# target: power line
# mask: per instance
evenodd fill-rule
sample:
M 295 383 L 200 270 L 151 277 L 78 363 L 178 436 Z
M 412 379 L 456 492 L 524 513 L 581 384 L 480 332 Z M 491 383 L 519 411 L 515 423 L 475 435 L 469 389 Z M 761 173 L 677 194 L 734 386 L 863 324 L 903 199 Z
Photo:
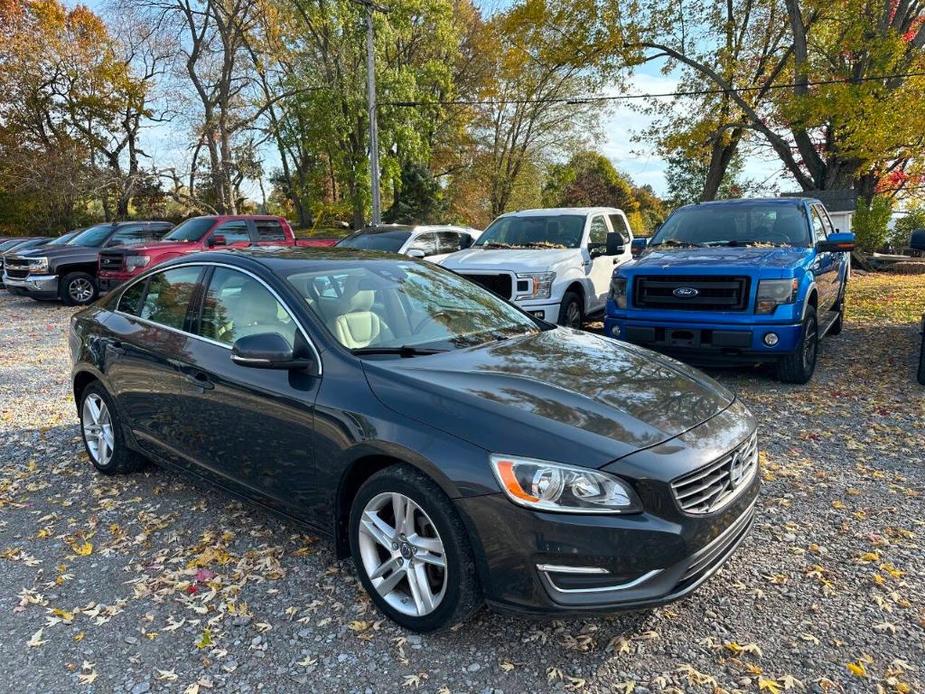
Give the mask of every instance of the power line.
M 896 73 L 856 78 L 843 78 L 803 82 L 727 88 L 717 88 L 655 93 L 608 95 L 593 95 L 577 97 L 566 97 L 543 99 L 516 99 L 502 101 L 507 104 L 562 103 L 573 105 L 615 101 L 676 97 L 699 96 L 750 92 L 777 89 L 790 89 L 798 87 L 810 87 L 840 84 L 849 84 L 915 77 L 925 77 L 925 71 L 918 72 Z M 384 101 L 378 105 L 394 107 L 492 105 L 500 102 L 495 99 L 471 100 L 463 99 L 450 100 Z

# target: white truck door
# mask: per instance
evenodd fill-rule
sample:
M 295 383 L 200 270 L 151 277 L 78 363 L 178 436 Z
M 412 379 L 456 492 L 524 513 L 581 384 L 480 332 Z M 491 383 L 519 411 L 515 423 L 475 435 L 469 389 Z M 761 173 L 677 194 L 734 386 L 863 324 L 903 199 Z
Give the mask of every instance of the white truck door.
M 596 214 L 591 217 L 589 234 L 588 251 L 590 258 L 590 271 L 586 274 L 593 288 L 593 292 L 589 297 L 588 312 L 593 312 L 604 307 L 614 266 L 614 256 L 606 256 L 607 235 L 610 230 L 604 214 Z

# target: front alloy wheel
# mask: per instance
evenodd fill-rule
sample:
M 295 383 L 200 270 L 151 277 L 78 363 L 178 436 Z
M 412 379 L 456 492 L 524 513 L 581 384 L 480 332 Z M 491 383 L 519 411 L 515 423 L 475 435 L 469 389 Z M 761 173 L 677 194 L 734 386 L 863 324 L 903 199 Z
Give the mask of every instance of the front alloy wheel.
M 111 416 L 108 407 L 101 397 L 95 393 L 90 393 L 84 400 L 81 412 L 81 422 L 87 449 L 92 460 L 99 468 L 108 466 L 115 450 L 115 443 Z
M 394 609 L 405 614 L 418 617 L 430 614 L 439 606 L 446 592 L 447 580 L 447 568 L 443 543 L 431 519 L 413 500 L 398 492 L 379 494 L 369 501 L 363 511 L 360 527 L 359 545 L 363 565 L 378 594 Z
M 362 484 L 352 502 L 348 530 L 351 553 L 360 581 L 378 608 L 401 626 L 422 633 L 448 628 L 466 619 L 482 602 L 475 562 L 467 531 L 452 501 L 434 481 L 415 468 L 397 463 L 374 474 Z
M 812 378 L 816 365 L 818 354 L 818 322 L 815 306 L 807 307 L 801 331 L 800 341 L 795 351 L 781 359 L 778 365 L 778 378 L 785 383 L 802 384 L 808 383 Z

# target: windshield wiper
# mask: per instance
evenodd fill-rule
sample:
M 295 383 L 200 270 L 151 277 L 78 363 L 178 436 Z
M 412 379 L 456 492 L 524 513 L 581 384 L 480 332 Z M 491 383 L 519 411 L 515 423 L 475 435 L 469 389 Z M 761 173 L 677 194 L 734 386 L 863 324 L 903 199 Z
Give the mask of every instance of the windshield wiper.
M 738 247 L 755 246 L 764 246 L 777 247 L 789 245 L 784 243 L 758 240 L 732 240 L 728 241 L 711 242 L 707 245 L 714 246 Z
M 664 246 L 685 247 L 704 247 L 704 244 L 693 242 L 674 240 L 676 239 L 670 239 L 665 241 L 651 244 L 649 245 L 654 246 L 659 246 L 666 245 Z
M 480 247 L 485 248 L 498 248 L 507 249 L 514 248 L 510 244 L 499 242 L 489 241 L 479 245 Z
M 442 353 L 448 351 L 443 349 L 421 348 L 406 345 L 398 347 L 370 347 L 358 348 L 351 350 L 354 354 L 361 355 L 397 355 L 404 358 Z

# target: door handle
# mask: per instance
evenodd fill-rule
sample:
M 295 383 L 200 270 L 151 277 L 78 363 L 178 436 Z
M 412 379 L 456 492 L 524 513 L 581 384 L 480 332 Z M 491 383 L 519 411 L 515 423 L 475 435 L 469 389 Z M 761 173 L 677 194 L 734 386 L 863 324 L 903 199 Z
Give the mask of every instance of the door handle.
M 214 384 L 205 373 L 201 372 L 185 373 L 184 378 L 193 385 L 203 390 L 210 390 L 214 388 Z

